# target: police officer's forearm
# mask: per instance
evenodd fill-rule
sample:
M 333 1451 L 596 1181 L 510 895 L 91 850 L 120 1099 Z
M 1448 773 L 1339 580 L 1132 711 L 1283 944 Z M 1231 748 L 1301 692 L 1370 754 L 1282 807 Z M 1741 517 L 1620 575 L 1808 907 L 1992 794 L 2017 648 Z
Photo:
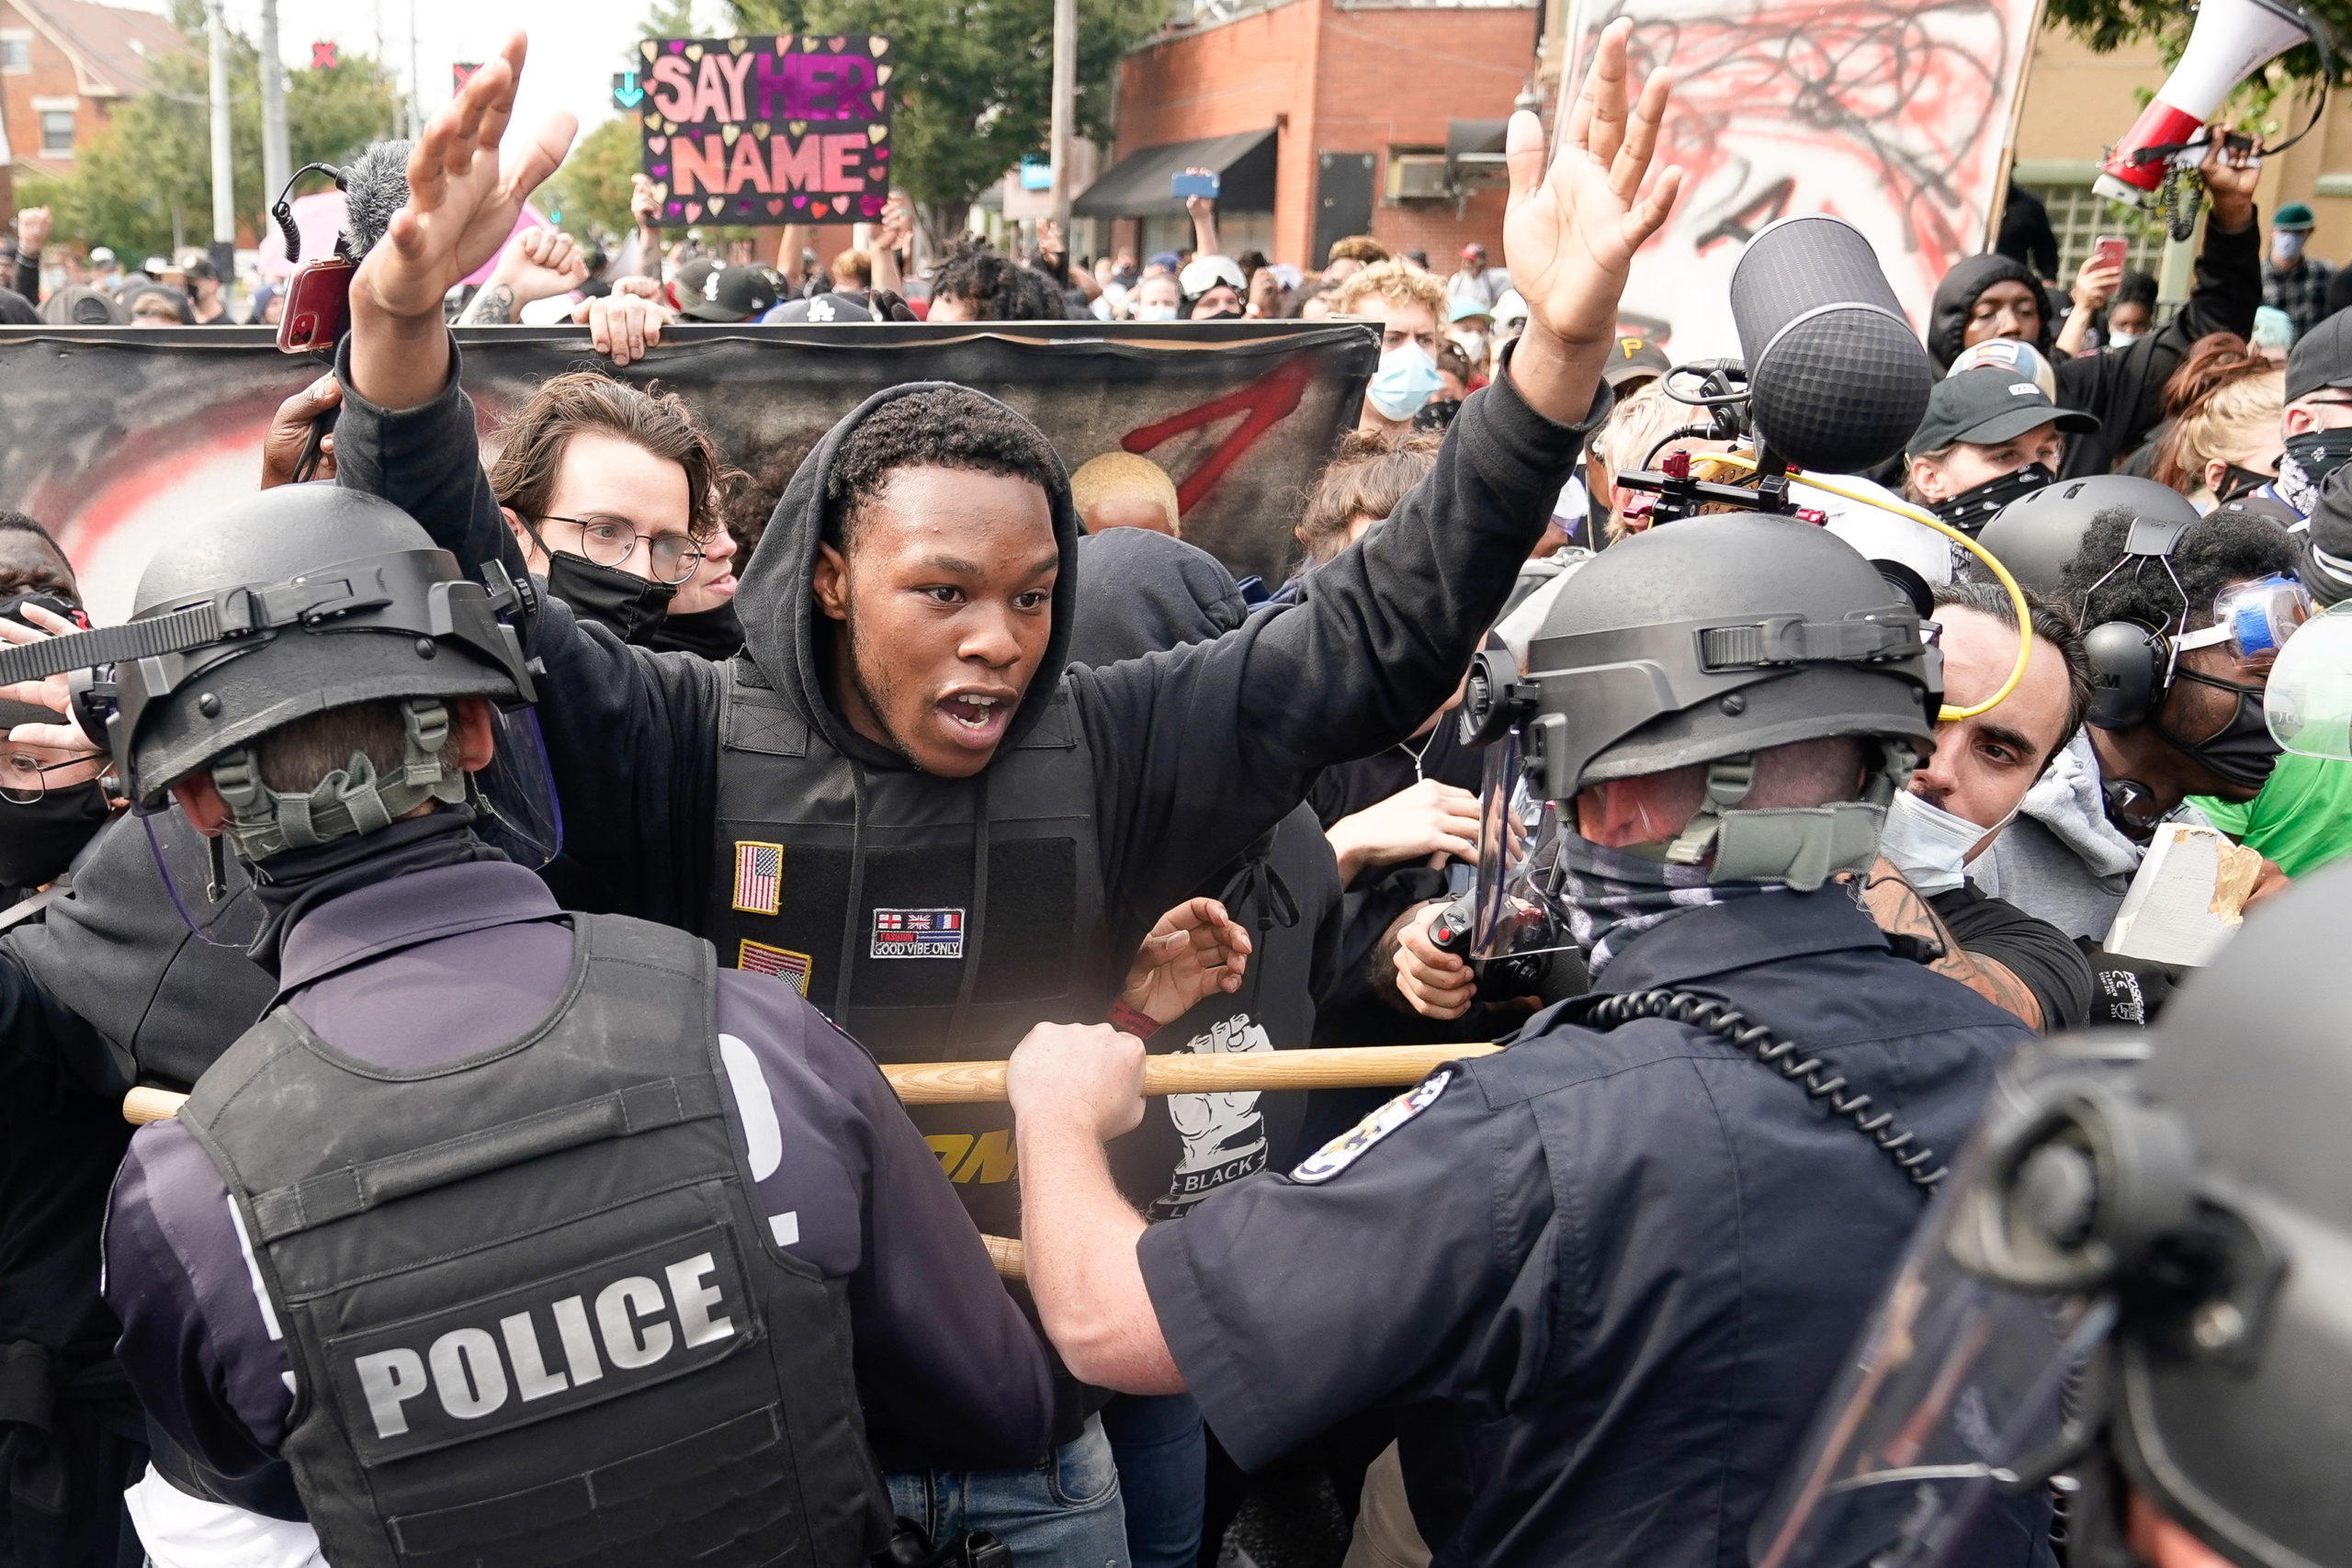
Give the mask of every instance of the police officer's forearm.
M 1085 1382 L 1130 1393 L 1154 1394 L 1182 1392 L 1183 1386 L 1149 1299 L 1135 1248 L 1146 1224 L 1118 1192 L 1095 1131 L 1078 1117 L 1032 1113 L 1016 1120 L 1026 1280 L 1046 1334 L 1072 1373 Z

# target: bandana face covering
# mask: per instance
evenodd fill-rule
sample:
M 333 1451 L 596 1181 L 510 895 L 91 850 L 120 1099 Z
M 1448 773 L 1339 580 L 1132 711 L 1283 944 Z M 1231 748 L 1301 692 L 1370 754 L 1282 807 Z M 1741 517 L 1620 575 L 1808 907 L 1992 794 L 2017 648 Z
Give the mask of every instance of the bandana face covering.
M 1752 882 L 1712 883 L 1707 865 L 1674 865 L 1627 850 L 1606 848 L 1565 831 L 1560 839 L 1568 924 L 1577 944 L 1587 953 L 1589 971 L 1595 977 L 1631 941 L 1688 909 L 1725 904 L 1737 899 L 1790 891 L 1784 884 Z
M 1987 521 L 2011 502 L 2050 484 L 2055 477 L 2051 468 L 2037 462 L 1971 488 L 1933 505 L 1929 509 L 1941 521 L 1973 536 Z
M 2328 477 L 2352 458 L 2352 429 L 2311 430 L 2287 438 L 2275 485 L 2280 498 L 2307 517 L 2317 508 L 2319 491 Z

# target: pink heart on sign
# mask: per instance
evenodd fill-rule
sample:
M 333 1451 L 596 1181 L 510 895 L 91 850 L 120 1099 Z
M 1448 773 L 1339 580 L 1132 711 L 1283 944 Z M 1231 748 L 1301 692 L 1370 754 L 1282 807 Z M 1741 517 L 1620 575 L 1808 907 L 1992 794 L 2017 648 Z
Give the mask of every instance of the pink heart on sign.
M 700 218 L 702 211 L 701 203 L 687 203 L 686 216 L 689 221 L 695 221 Z
M 781 198 L 771 198 L 766 204 L 767 211 L 772 215 L 780 214 L 784 205 Z
M 646 144 L 651 152 L 660 153 L 666 150 L 667 136 L 654 136 L 647 138 Z
M 685 46 L 685 39 L 673 39 L 669 41 L 669 51 L 673 54 L 683 53 Z
M 887 160 L 889 155 L 889 149 L 886 147 L 877 147 L 873 150 L 871 156 L 877 161 Z
M 673 201 L 667 206 L 667 215 L 673 217 L 680 215 L 682 208 L 680 203 Z
M 863 215 L 869 218 L 875 217 L 880 214 L 885 205 L 885 199 L 879 196 L 868 195 L 860 198 L 860 209 Z
M 651 165 L 650 172 L 655 178 L 665 177 L 669 170 L 669 165 L 665 164 Z
M 793 206 L 797 209 L 806 208 L 808 204 L 808 197 L 804 195 L 796 195 L 793 198 Z

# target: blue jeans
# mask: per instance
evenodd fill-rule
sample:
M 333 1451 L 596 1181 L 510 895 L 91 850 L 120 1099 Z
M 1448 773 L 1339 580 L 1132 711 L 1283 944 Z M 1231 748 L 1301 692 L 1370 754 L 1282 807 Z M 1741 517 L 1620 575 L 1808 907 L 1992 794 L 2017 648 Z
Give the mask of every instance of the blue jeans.
M 1100 1412 L 1116 1463 L 1125 1515 L 1125 1536 L 1133 1568 L 1192 1568 L 1200 1552 L 1205 1495 L 1206 1442 L 1203 1417 L 1189 1393 L 1160 1396 L 1119 1395 Z
M 1091 1418 L 1082 1433 L 1030 1469 L 965 1472 L 938 1471 L 891 1472 L 885 1477 L 894 1514 L 916 1522 L 936 1543 L 970 1530 L 988 1529 L 1006 1543 L 1018 1568 L 1130 1568 L 1117 1472 L 1100 1416 Z

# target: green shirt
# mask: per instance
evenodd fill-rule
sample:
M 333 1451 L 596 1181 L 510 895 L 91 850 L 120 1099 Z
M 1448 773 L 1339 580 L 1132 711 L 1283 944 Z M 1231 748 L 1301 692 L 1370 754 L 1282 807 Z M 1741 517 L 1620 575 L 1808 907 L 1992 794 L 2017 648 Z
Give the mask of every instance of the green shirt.
M 2281 756 L 2269 780 L 2253 801 L 2235 805 L 2199 796 L 2195 801 L 2215 826 L 2276 862 L 2290 878 L 2299 878 L 2352 852 L 2352 762 L 2288 753 Z

